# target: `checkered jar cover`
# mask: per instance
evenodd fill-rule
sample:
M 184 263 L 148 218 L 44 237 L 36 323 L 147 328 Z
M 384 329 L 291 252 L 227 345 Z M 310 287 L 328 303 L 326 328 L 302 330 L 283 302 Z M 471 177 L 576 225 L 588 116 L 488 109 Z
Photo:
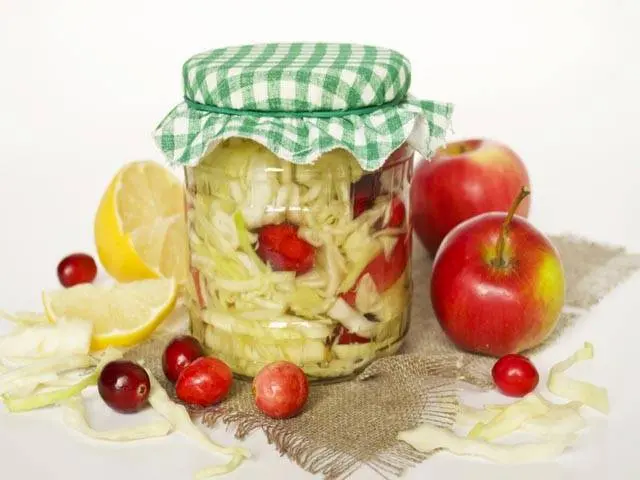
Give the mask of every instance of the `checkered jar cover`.
M 337 148 L 343 148 L 351 152 L 366 171 L 377 170 L 392 152 L 407 141 L 426 158 L 443 142 L 450 123 L 453 108 L 451 104 L 416 99 L 408 94 L 411 81 L 410 62 L 398 52 L 373 46 L 346 44 L 306 43 L 276 44 L 276 43 L 216 49 L 194 55 L 183 66 L 184 100 L 165 117 L 155 131 L 155 141 L 171 165 L 195 165 L 206 152 L 228 137 L 245 137 L 261 143 L 279 157 L 297 164 L 311 163 L 322 154 Z

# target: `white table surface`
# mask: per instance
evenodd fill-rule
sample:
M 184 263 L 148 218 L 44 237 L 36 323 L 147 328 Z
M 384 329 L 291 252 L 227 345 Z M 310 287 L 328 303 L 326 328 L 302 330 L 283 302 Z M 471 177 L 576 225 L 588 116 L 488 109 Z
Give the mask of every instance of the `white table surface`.
M 398 49 L 412 59 L 414 94 L 456 103 L 455 137 L 486 136 L 508 143 L 525 159 L 533 181 L 533 222 L 549 233 L 571 232 L 640 251 L 640 203 L 637 192 L 640 175 L 637 129 L 640 110 L 638 60 L 640 4 L 635 0 L 496 1 L 345 2 L 255 1 L 232 2 L 88 1 L 3 0 L 0 4 L 0 263 L 0 307 L 9 311 L 38 308 L 40 289 L 56 288 L 55 265 L 64 255 L 77 250 L 93 252 L 92 223 L 97 203 L 111 177 L 124 162 L 144 158 L 161 160 L 149 133 L 181 96 L 181 64 L 190 54 L 216 46 L 273 40 L 344 41 L 379 44 Z M 407 472 L 405 478 L 540 479 L 640 479 L 637 455 L 640 427 L 637 339 L 640 334 L 640 275 L 636 275 L 611 294 L 559 343 L 535 360 L 543 372 L 589 339 L 596 345 L 596 359 L 576 369 L 576 374 L 609 388 L 613 412 L 606 418 L 595 414 L 576 447 L 554 462 L 523 467 L 504 467 L 442 454 Z M 0 414 L 0 477 L 15 479 L 106 479 L 118 478 L 189 479 L 194 470 L 218 461 L 179 436 L 127 446 L 92 443 L 63 428 L 58 410 L 19 415 Z M 269 448 L 261 433 L 244 442 L 256 455 L 228 478 L 313 478 Z M 123 422 L 95 401 L 92 417 L 99 427 Z M 212 437 L 228 442 L 233 438 L 221 428 Z M 371 472 L 361 471 L 354 478 L 372 478 Z

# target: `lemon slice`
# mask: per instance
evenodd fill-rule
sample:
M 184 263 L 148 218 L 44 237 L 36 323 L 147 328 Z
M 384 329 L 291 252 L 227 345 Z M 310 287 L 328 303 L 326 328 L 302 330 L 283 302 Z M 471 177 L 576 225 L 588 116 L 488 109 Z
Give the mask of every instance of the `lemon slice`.
M 94 229 L 96 246 L 99 258 L 106 271 L 119 282 L 127 282 L 150 278 L 169 277 L 175 278 L 178 284 L 185 283 L 188 261 L 184 198 L 184 189 L 179 179 L 161 165 L 151 161 L 139 161 L 127 164 L 115 175 L 103 196 L 95 217 Z
M 91 350 L 101 350 L 110 346 L 129 346 L 139 343 L 149 337 L 156 328 L 172 311 L 175 305 L 177 296 L 177 285 L 175 279 L 149 279 L 108 286 L 98 286 L 91 284 L 83 284 L 70 288 L 47 292 L 42 294 L 45 313 L 53 323 L 62 318 L 78 318 L 91 321 L 93 325 L 93 333 L 91 343 Z

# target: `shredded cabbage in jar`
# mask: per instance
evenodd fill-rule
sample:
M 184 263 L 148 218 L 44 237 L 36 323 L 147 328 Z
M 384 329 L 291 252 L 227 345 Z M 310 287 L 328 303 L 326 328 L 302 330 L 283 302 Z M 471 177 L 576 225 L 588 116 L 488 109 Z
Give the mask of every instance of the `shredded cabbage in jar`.
M 346 375 L 397 347 L 406 333 L 408 304 L 410 300 L 410 230 L 406 218 L 407 161 L 378 172 L 365 172 L 351 154 L 341 149 L 322 154 L 313 165 L 295 165 L 280 159 L 260 144 L 250 140 L 231 138 L 220 143 L 203 157 L 198 165 L 186 170 L 190 253 L 192 274 L 187 290 L 193 334 L 199 338 L 211 352 L 225 359 L 237 373 L 252 376 L 263 363 L 284 359 L 297 363 L 311 376 L 330 377 Z M 291 227 L 313 253 L 312 267 L 304 271 L 282 268 L 272 262 L 288 255 L 296 255 L 296 249 L 290 245 L 265 256 L 259 236 L 264 227 Z

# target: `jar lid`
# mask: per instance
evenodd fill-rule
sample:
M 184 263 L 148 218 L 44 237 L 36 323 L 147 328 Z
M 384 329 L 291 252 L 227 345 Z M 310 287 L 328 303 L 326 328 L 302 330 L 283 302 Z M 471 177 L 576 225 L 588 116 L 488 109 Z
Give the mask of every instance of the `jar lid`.
M 248 45 L 216 49 L 198 54 L 186 61 L 183 67 L 184 95 L 187 100 L 198 104 L 236 110 L 270 112 L 306 112 L 351 110 L 397 102 L 406 96 L 411 82 L 411 62 L 398 52 L 388 49 L 364 45 L 317 43 L 303 43 L 283 44 L 271 43 L 259 45 Z
M 205 153 L 227 138 L 234 137 L 248 138 L 262 144 L 280 158 L 296 164 L 310 164 L 325 153 L 340 147 L 352 153 L 363 169 L 369 171 L 377 170 L 393 152 L 406 142 L 425 157 L 429 157 L 444 141 L 451 119 L 454 105 L 427 100 L 418 100 L 408 93 L 411 81 L 410 62 L 399 53 L 388 49 L 363 45 L 316 43 L 271 44 L 222 48 L 200 53 L 187 60 L 183 67 L 184 101 L 175 107 L 156 128 L 155 141 L 171 165 L 196 165 Z

